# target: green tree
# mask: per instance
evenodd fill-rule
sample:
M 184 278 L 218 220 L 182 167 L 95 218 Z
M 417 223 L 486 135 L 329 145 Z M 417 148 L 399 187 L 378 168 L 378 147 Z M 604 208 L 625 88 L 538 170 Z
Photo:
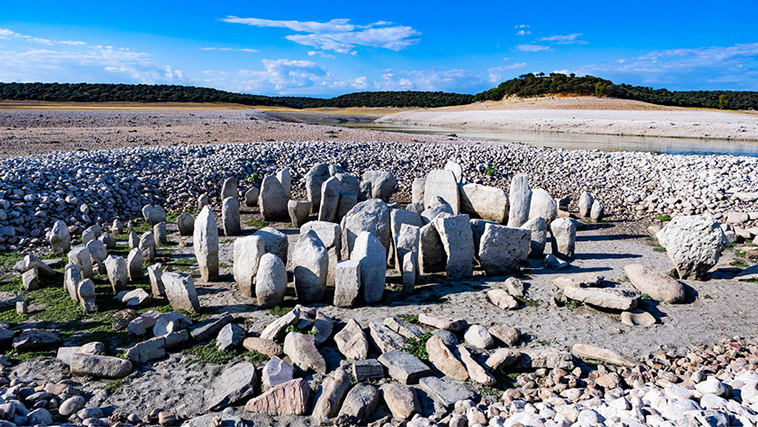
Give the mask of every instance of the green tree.
M 605 95 L 606 88 L 606 84 L 601 81 L 599 81 L 595 83 L 594 88 L 594 92 L 595 96 L 601 97 Z
M 722 93 L 719 97 L 719 108 L 721 109 L 725 109 L 729 108 L 729 96 L 726 94 Z

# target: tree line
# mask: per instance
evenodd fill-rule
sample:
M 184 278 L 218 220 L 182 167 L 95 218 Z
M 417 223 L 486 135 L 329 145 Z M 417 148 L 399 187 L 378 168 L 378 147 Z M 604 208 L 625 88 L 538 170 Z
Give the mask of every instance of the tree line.
M 54 101 L 61 102 L 172 102 L 213 103 L 230 103 L 247 105 L 282 106 L 294 108 L 345 107 L 437 107 L 466 104 L 473 102 L 473 96 L 468 94 L 420 91 L 389 91 L 353 93 L 327 99 L 308 97 L 276 96 L 267 96 L 235 93 L 209 88 L 175 85 L 118 84 L 18 83 L 0 83 L 0 100 Z
M 484 92 L 479 93 L 474 96 L 474 102 L 491 100 L 498 101 L 508 96 L 528 97 L 549 94 L 584 95 L 606 96 L 615 98 L 636 100 L 660 105 L 690 107 L 698 107 L 743 110 L 753 110 L 758 109 L 758 92 L 752 91 L 670 91 L 666 89 L 654 89 L 650 87 L 634 86 L 626 84 L 614 84 L 612 81 L 592 76 L 578 77 L 574 74 L 567 75 L 559 73 L 552 73 L 548 75 L 541 73 L 537 74 L 529 73 L 501 83 L 496 87 Z

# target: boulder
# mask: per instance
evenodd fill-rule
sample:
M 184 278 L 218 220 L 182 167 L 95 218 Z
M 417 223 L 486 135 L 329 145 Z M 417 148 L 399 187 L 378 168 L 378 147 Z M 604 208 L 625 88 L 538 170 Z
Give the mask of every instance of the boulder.
M 375 386 L 362 384 L 357 384 L 350 390 L 345 398 L 339 413 L 339 419 L 341 419 L 349 425 L 359 425 L 363 423 L 367 417 L 373 414 L 379 401 L 379 395 L 378 390 Z
M 539 188 L 532 190 L 529 212 L 529 219 L 540 217 L 544 218 L 548 226 L 557 216 L 557 202 L 546 190 Z
M 108 277 L 113 290 L 116 293 L 126 289 L 128 278 L 128 269 L 126 260 L 122 257 L 121 257 L 111 255 L 106 258 L 105 263 Z
M 504 325 L 496 325 L 489 328 L 488 330 L 493 337 L 500 341 L 507 346 L 511 347 L 517 345 L 521 337 L 521 334 L 519 330 L 513 327 L 509 327 Z
M 437 197 L 441 198 L 451 206 L 454 216 L 460 212 L 460 197 L 458 183 L 453 172 L 448 170 L 433 170 L 427 175 L 424 194 L 424 202 L 425 206 L 430 207 L 431 202 Z
M 21 332 L 18 337 L 14 338 L 12 342 L 12 347 L 18 351 L 33 351 L 60 345 L 62 341 L 60 336 L 57 332 L 38 329 L 26 329 Z
M 153 226 L 153 234 L 156 244 L 168 244 L 166 225 L 164 221 Z
M 400 335 L 392 331 L 383 325 L 377 322 L 370 322 L 369 325 L 370 335 L 376 347 L 383 353 L 395 350 L 403 350 L 405 346 L 405 339 Z
M 456 354 L 460 359 L 466 368 L 472 382 L 482 384 L 488 386 L 492 386 L 496 384 L 497 380 L 483 367 L 475 360 L 468 349 L 464 345 L 459 345 L 456 349 Z
M 468 214 L 449 217 L 439 217 L 434 220 L 433 223 L 439 234 L 445 250 L 447 257 L 446 273 L 448 278 L 452 280 L 459 280 L 473 276 L 474 248 L 473 235 Z
M 420 234 L 420 227 L 407 224 L 403 224 L 395 239 L 396 257 L 398 264 L 398 270 L 403 273 L 403 293 L 412 293 L 419 280 L 419 268 L 418 261 Z M 409 265 L 406 266 L 406 256 Z
M 288 199 L 284 189 L 278 179 L 274 176 L 267 176 L 262 181 L 259 199 L 259 208 L 266 221 L 283 221 L 289 218 L 289 214 L 287 208 Z
M 78 302 L 78 296 L 76 291 L 77 289 L 78 283 L 84 279 L 82 270 L 81 266 L 73 264 L 67 264 L 64 270 L 64 288 L 72 299 Z
M 578 358 L 591 361 L 598 361 L 609 364 L 632 368 L 637 367 L 636 363 L 628 360 L 616 352 L 591 345 L 576 343 L 572 348 L 571 353 Z
M 150 296 L 143 288 L 138 288 L 130 291 L 124 290 L 119 292 L 113 299 L 120 302 L 128 307 L 140 307 L 150 302 L 151 300 Z
M 239 347 L 239 346 L 245 338 L 246 333 L 244 329 L 238 325 L 233 323 L 229 323 L 222 328 L 216 338 L 216 346 L 219 351 L 232 351 Z
M 278 256 L 286 266 L 288 258 L 288 242 L 287 235 L 272 227 L 264 227 L 254 233 L 254 236 L 258 236 L 262 238 L 265 244 L 264 248 L 267 253 L 272 253 Z
M 89 250 L 85 247 L 74 247 L 68 254 L 68 263 L 81 266 L 82 270 L 82 274 L 84 278 L 93 278 L 93 273 L 91 256 Z
M 453 172 L 455 178 L 458 183 L 463 183 L 463 173 L 462 168 L 460 164 L 449 159 L 446 163 L 443 169 Z
M 322 374 L 326 374 L 326 364 L 325 360 L 316 347 L 315 340 L 313 336 L 296 332 L 290 332 L 285 337 L 283 349 L 284 353 L 289 357 L 293 364 L 297 366 L 301 369 L 306 372 L 310 370 Z
M 552 254 L 557 257 L 564 260 L 569 260 L 573 259 L 575 255 L 576 237 L 576 227 L 570 219 L 566 218 L 559 218 L 550 223 Z
M 130 333 L 137 336 L 144 335 L 148 330 L 153 328 L 160 314 L 160 313 L 154 310 L 150 310 L 142 314 L 134 319 L 128 324 L 127 329 Z
M 419 233 L 419 262 L 420 274 L 426 274 L 444 271 L 447 263 L 447 255 L 444 248 L 444 245 L 436 228 L 433 223 L 429 223 L 420 228 Z
M 142 251 L 137 248 L 132 248 L 127 257 L 127 262 L 128 276 L 129 280 L 135 281 L 140 280 L 144 278 L 143 266 L 143 262 Z
M 260 337 L 264 339 L 275 341 L 283 338 L 287 327 L 296 323 L 300 316 L 300 308 L 298 306 L 283 316 L 271 323 L 261 332 Z
M 291 171 L 289 167 L 285 167 L 276 174 L 276 177 L 279 182 L 284 190 L 286 197 L 289 199 L 291 195 Z
M 413 414 L 421 412 L 421 406 L 414 388 L 401 384 L 390 383 L 381 385 L 380 390 L 384 401 L 391 412 L 394 419 L 399 420 L 408 420 Z
M 530 244 L 528 256 L 530 258 L 543 258 L 545 246 L 547 241 L 547 224 L 545 219 L 541 217 L 535 217 L 530 219 L 520 227 L 522 228 L 530 230 Z
M 207 194 L 201 194 L 197 199 L 197 211 L 201 211 L 204 207 L 209 205 L 209 198 Z
M 290 219 L 293 227 L 300 227 L 308 221 L 312 205 L 310 201 L 303 201 L 289 200 L 287 206 Z
M 338 263 L 336 271 L 336 280 L 333 304 L 339 307 L 345 307 L 349 308 L 355 306 L 361 291 L 361 273 L 359 260 L 349 260 Z
M 55 222 L 48 235 L 48 239 L 52 248 L 53 253 L 63 254 L 69 252 L 71 248 L 71 236 L 65 221 L 59 220 Z
M 639 294 L 634 292 L 617 289 L 595 288 L 567 287 L 563 292 L 565 297 L 571 299 L 587 304 L 598 307 L 612 310 L 627 311 L 635 308 L 638 302 Z
M 374 380 L 380 380 L 385 378 L 384 366 L 375 359 L 367 359 L 365 360 L 358 360 L 352 363 L 352 371 L 353 377 L 359 382 Z
M 318 210 L 321 204 L 321 191 L 323 183 L 330 178 L 330 175 L 328 167 L 325 163 L 318 163 L 313 166 L 305 176 L 305 183 L 307 194 L 307 198 L 312 204 L 314 211 Z
M 232 198 L 237 199 L 239 193 L 238 188 L 238 181 L 236 177 L 230 177 L 225 179 L 222 185 L 220 194 L 220 198 L 222 201 L 228 198 Z
M 200 313 L 200 306 L 196 290 L 193 283 L 192 276 L 167 272 L 162 274 L 162 279 L 165 289 L 166 296 L 172 308 L 176 310 L 182 309 L 190 313 Z
M 459 381 L 435 378 L 437 377 L 423 377 L 419 381 L 420 388 L 426 392 L 434 401 L 445 407 L 453 406 L 457 402 L 467 400 L 472 400 L 476 398 L 476 394 L 464 383 Z
M 360 263 L 361 284 L 363 291 L 363 295 L 364 299 L 367 304 L 374 304 L 378 302 L 382 299 L 386 282 L 386 253 L 385 248 L 373 234 L 367 231 L 363 231 L 356 239 L 354 248 L 351 259 Z
M 508 219 L 508 227 L 520 227 L 527 222 L 530 216 L 530 211 L 532 195 L 532 191 L 530 188 L 528 175 L 519 173 L 512 178 L 510 188 L 510 196 L 509 200 L 510 204 Z
M 378 199 L 371 199 L 360 203 L 355 206 L 346 214 L 341 223 L 342 239 L 342 259 L 352 259 L 352 253 L 357 237 L 364 231 L 370 232 L 377 238 L 385 250 L 385 255 L 390 243 L 390 229 L 389 210 L 384 202 Z
M 491 335 L 486 328 L 480 325 L 471 325 L 466 331 L 464 335 L 465 343 L 473 347 L 481 349 L 488 349 L 494 346 L 494 340 Z
M 286 362 L 276 356 L 272 356 L 263 369 L 262 375 L 263 379 L 263 385 L 269 388 L 277 386 L 293 380 L 294 376 L 294 368 Z
M 599 200 L 595 200 L 592 205 L 590 216 L 591 219 L 596 222 L 602 221 L 605 215 L 604 206 Z
M 226 236 L 232 236 L 237 234 L 241 231 L 239 204 L 237 198 L 227 197 L 229 198 L 224 199 L 222 207 L 222 222 L 224 234 Z
M 178 230 L 181 236 L 191 236 L 194 231 L 194 218 L 191 214 L 187 212 L 183 212 L 177 219 L 177 224 Z
M 460 186 L 461 212 L 469 215 L 498 223 L 505 223 L 508 218 L 508 198 L 505 192 L 498 188 L 485 186 L 480 184 L 465 184 Z
M 302 226 L 300 230 L 300 234 L 304 234 L 311 230 L 313 230 L 326 248 L 329 260 L 327 279 L 327 285 L 333 285 L 336 281 L 336 275 L 337 265 L 340 259 L 341 253 L 341 230 L 339 225 L 334 223 L 319 220 L 310 222 Z
M 166 216 L 164 208 L 161 206 L 154 206 L 148 204 L 143 207 L 142 212 L 144 218 L 148 223 L 151 227 L 161 222 L 166 222 Z
M 255 294 L 259 306 L 264 307 L 272 307 L 281 303 L 284 299 L 287 286 L 287 275 L 286 268 L 282 260 L 277 256 L 270 253 L 266 253 L 261 257 L 256 275 L 255 284 Z
M 326 289 L 326 283 L 329 265 L 329 260 L 326 248 L 317 235 L 315 231 L 310 230 L 300 236 L 297 242 L 293 256 L 293 261 L 296 293 L 300 302 L 313 302 L 320 301 Z
M 256 386 L 258 382 L 258 373 L 254 365 L 248 362 L 243 361 L 226 368 L 219 375 L 215 377 L 208 389 L 204 392 L 204 406 L 207 411 L 215 411 L 242 401 L 254 395 Z
M 100 378 L 105 378 L 116 379 L 126 377 L 131 371 L 133 366 L 131 361 L 115 357 L 107 356 L 78 353 L 73 353 L 70 358 L 70 370 L 73 375 L 85 375 Z
M 433 335 L 426 343 L 426 348 L 429 359 L 433 366 L 445 375 L 458 380 L 463 381 L 469 378 L 468 372 L 465 367 L 453 354 L 448 348 L 439 336 Z
M 217 335 L 224 326 L 232 322 L 234 318 L 230 313 L 226 312 L 221 314 L 212 316 L 192 327 L 190 331 L 190 335 L 194 340 L 199 342 L 208 341 L 213 337 Z
M 382 354 L 377 360 L 386 367 L 390 376 L 395 380 L 403 384 L 411 384 L 417 382 L 419 377 L 431 374 L 431 371 L 428 366 L 416 357 L 404 351 L 390 351 Z
M 516 364 L 522 358 L 521 352 L 514 350 L 504 348 L 500 348 L 490 355 L 485 362 L 485 365 L 492 371 L 496 372 L 510 367 Z
M 621 313 L 621 322 L 627 325 L 632 326 L 639 326 L 648 327 L 652 326 L 657 322 L 656 318 L 649 313 L 645 311 L 638 309 L 629 311 L 625 311 Z
M 624 266 L 624 270 L 632 285 L 643 294 L 648 294 L 653 300 L 666 303 L 679 303 L 684 301 L 685 295 L 685 290 L 681 283 L 667 275 L 656 271 L 649 267 L 641 264 L 632 264 Z
M 415 178 L 412 183 L 412 202 L 415 203 L 421 202 L 423 206 L 424 199 L 424 195 L 426 183 L 426 177 L 422 177 L 420 178 Z
M 252 187 L 246 191 L 244 195 L 245 205 L 250 208 L 258 206 L 259 201 L 258 203 L 260 189 L 257 187 Z
M 316 345 L 319 346 L 323 345 L 331 336 L 333 331 L 334 323 L 333 319 L 320 311 L 317 311 L 316 314 L 311 331 L 309 331 L 313 334 Z
M 167 336 L 175 332 L 177 332 L 192 325 L 192 321 L 189 317 L 177 312 L 160 313 L 153 327 L 153 335 L 157 337 L 163 336 Z
M 335 221 L 341 223 L 342 220 L 349 211 L 358 204 L 359 200 L 358 199 L 357 193 L 345 192 L 343 191 L 340 195 L 339 202 L 337 210 L 337 215 Z
M 488 276 L 493 276 L 509 274 L 519 270 L 521 262 L 526 261 L 529 250 L 531 239 L 531 231 L 521 228 L 515 228 L 492 224 L 486 224 L 484 233 L 481 238 L 480 243 L 479 256 L 480 262 L 485 271 Z
M 193 238 L 193 242 L 194 252 L 197 259 L 202 280 L 208 282 L 218 280 L 219 274 L 219 244 L 218 227 L 214 215 L 209 206 L 205 206 L 195 220 Z
M 253 235 L 235 239 L 233 249 L 233 273 L 235 281 L 238 285 L 241 293 L 246 296 L 251 297 L 255 297 L 255 280 L 261 258 L 266 253 L 264 240 L 261 236 Z
M 384 319 L 383 324 L 391 330 L 399 334 L 407 339 L 417 339 L 424 335 L 425 331 L 422 327 L 413 324 L 393 316 L 391 316 Z
M 365 171 L 361 180 L 371 182 L 371 198 L 384 200 L 383 201 L 388 203 L 397 186 L 397 180 L 391 172 L 380 170 L 376 171 Z
M 325 221 L 334 222 L 337 218 L 337 213 L 339 205 L 339 201 L 341 192 L 341 182 L 336 177 L 331 177 L 322 184 L 321 195 L 321 204 L 319 209 L 318 220 L 321 221 Z
M 242 343 L 243 347 L 249 351 L 253 352 L 257 352 L 272 358 L 281 355 L 283 351 L 281 345 L 271 340 L 258 337 L 247 337 Z
M 165 296 L 165 288 L 162 281 L 162 274 L 163 272 L 162 265 L 159 263 L 148 267 L 147 270 L 150 283 L 151 287 L 152 296 L 155 298 L 159 298 Z
M 334 336 L 334 340 L 340 353 L 344 355 L 349 361 L 362 360 L 368 358 L 369 344 L 364 332 L 356 320 L 350 318 L 347 322 L 344 328 Z
M 590 217 L 591 211 L 594 201 L 594 199 L 592 195 L 586 192 L 582 192 L 580 196 L 578 204 L 579 212 L 579 217 L 586 218 Z
M 443 216 L 453 216 L 454 214 L 452 207 L 448 203 L 443 201 L 444 203 L 429 207 L 423 210 L 420 215 L 425 224 L 429 223 L 438 217 Z M 443 200 L 438 197 L 437 200 Z
M 142 251 L 142 255 L 143 263 L 152 263 L 154 260 L 157 253 L 156 241 L 152 232 L 145 232 L 140 238 L 138 245 L 138 248 Z
M 467 322 L 462 319 L 454 319 L 450 317 L 442 315 L 438 315 L 427 313 L 420 313 L 418 317 L 418 321 L 423 324 L 436 328 L 456 332 L 464 331 L 468 326 Z
M 298 378 L 278 385 L 266 391 L 259 396 L 250 400 L 245 406 L 245 411 L 263 413 L 274 416 L 283 415 L 303 415 L 307 411 L 310 394 L 310 388 L 306 379 Z
M 668 254 L 678 272 L 681 279 L 702 279 L 710 268 L 716 265 L 722 252 L 728 244 L 722 228 L 711 214 L 690 216 L 680 216 L 676 217 L 666 224 L 656 235 L 661 245 L 665 247 Z
M 313 410 L 312 417 L 319 421 L 334 417 L 339 411 L 343 399 L 351 386 L 351 381 L 348 372 L 343 368 L 338 368 L 325 378 L 321 385 L 320 393 Z

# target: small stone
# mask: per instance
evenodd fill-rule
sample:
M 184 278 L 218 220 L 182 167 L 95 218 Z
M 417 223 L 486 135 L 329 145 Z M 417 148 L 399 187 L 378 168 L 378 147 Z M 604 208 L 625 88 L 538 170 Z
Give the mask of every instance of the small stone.
M 258 337 L 247 337 L 242 343 L 243 347 L 249 351 L 263 354 L 269 357 L 273 357 L 281 355 L 283 351 L 282 347 L 274 341 Z
M 378 358 L 379 362 L 386 367 L 390 376 L 397 381 L 404 384 L 411 384 L 416 382 L 421 376 L 430 374 L 431 372 L 427 365 L 416 357 L 403 351 L 391 351 L 383 354 Z
M 266 391 L 259 396 L 250 400 L 245 406 L 245 411 L 254 412 L 265 413 L 269 415 L 301 415 L 305 413 L 308 406 L 310 395 L 310 388 L 306 380 L 299 378 L 276 386 Z
M 216 338 L 216 346 L 219 351 L 229 351 L 237 348 L 245 337 L 245 330 L 238 325 L 231 323 L 223 327 Z
M 339 351 L 349 360 L 362 360 L 367 358 L 369 349 L 369 344 L 363 331 L 357 321 L 350 319 L 342 330 L 333 337 Z
M 353 363 L 352 366 L 353 377 L 355 377 L 357 381 L 376 380 L 384 378 L 385 374 L 383 365 L 375 359 L 367 359 L 363 360 L 358 360 Z
M 293 379 L 294 372 L 294 368 L 283 360 L 276 356 L 272 356 L 268 363 L 264 366 L 262 375 L 263 379 L 263 384 L 267 387 L 275 387 L 281 384 L 287 383 Z
M 494 345 L 494 341 L 487 329 L 480 325 L 474 325 L 469 327 L 466 331 L 464 335 L 464 339 L 466 343 L 474 347 L 482 349 L 489 349 Z

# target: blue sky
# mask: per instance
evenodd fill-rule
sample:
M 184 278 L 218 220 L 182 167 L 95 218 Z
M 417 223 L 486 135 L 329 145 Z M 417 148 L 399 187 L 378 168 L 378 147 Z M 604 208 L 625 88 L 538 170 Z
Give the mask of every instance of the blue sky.
M 593 75 L 625 83 L 681 90 L 758 90 L 758 1 L 587 1 L 581 2 L 443 1 L 323 2 L 277 1 L 202 1 L 52 2 L 29 1 L 3 1 L 0 13 L 0 81 L 35 82 L 163 83 L 202 86 L 247 93 L 326 96 L 365 90 L 436 90 L 475 93 L 491 87 L 504 80 L 529 72 L 561 72 Z

